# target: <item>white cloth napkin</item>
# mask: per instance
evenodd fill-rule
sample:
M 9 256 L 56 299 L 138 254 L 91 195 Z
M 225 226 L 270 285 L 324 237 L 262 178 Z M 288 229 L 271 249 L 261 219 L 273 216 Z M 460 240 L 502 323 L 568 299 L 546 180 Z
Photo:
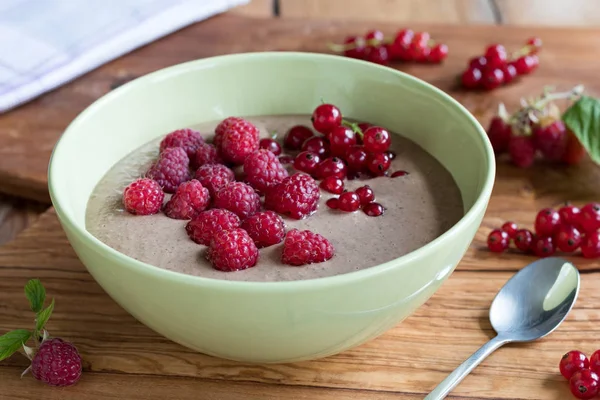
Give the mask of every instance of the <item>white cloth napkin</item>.
M 107 62 L 150 42 L 195 22 L 202 20 L 233 7 L 249 2 L 249 0 L 0 0 L 0 114 L 59 86 Z

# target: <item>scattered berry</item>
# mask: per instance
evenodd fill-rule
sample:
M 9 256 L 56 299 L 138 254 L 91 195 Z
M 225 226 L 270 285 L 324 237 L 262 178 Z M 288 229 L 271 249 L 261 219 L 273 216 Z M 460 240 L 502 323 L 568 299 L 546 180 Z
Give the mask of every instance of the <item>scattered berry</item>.
M 258 128 L 248 121 L 242 120 L 229 125 L 222 135 L 221 148 L 221 153 L 224 160 L 238 165 L 242 165 L 247 156 L 258 150 L 259 142 L 259 132 Z
M 301 150 L 310 152 L 319 156 L 319 157 L 324 158 L 330 153 L 330 146 L 326 139 L 322 137 L 312 137 L 307 139 L 302 146 Z
M 197 180 L 194 179 L 187 182 L 182 183 L 177 189 L 175 193 L 165 205 L 164 213 L 170 218 L 177 219 L 191 219 L 195 217 L 208 206 L 210 199 L 209 191 Z
M 267 150 L 271 152 L 275 155 L 278 156 L 280 155 L 282 151 L 281 147 L 279 143 L 273 139 L 269 138 L 264 138 L 259 141 L 259 148 Z
M 320 188 L 330 193 L 335 194 L 341 194 L 344 190 L 344 183 L 342 179 L 336 176 L 329 176 L 322 180 L 320 184 Z
M 297 155 L 293 162 L 294 168 L 300 171 L 305 172 L 312 175 L 320 161 L 320 156 L 309 151 L 303 151 Z
M 449 50 L 448 51 L 448 46 L 444 44 L 438 44 L 432 47 L 428 57 L 427 60 L 428 61 L 432 63 L 440 63 L 445 59 L 447 58 Z
M 376 126 L 372 126 L 365 131 L 363 135 L 363 144 L 365 151 L 375 153 L 382 153 L 386 152 L 389 148 L 391 144 L 391 138 L 389 132 L 385 129 L 381 127 Z
M 164 194 L 162 189 L 156 181 L 148 178 L 141 178 L 131 183 L 124 189 L 123 196 L 123 204 L 127 212 L 137 215 L 146 215 L 155 214 L 159 212 L 162 206 L 164 199 Z
M 492 90 L 497 88 L 501 86 L 504 82 L 504 74 L 502 68 L 493 67 L 495 68 L 489 68 L 484 71 L 482 75 L 481 84 L 486 90 Z
M 366 60 L 373 63 L 383 65 L 387 65 L 390 60 L 390 55 L 386 46 L 367 46 L 365 53 Z
M 572 226 L 568 225 L 561 225 L 555 234 L 554 239 L 556 246 L 560 251 L 565 252 L 573 252 L 578 249 L 582 242 L 582 238 L 581 234 L 578 229 Z
M 585 234 L 580 247 L 582 252 L 583 257 L 588 258 L 600 258 L 600 232 L 592 232 Z
M 284 138 L 284 148 L 291 150 L 300 150 L 302 146 L 306 141 L 308 139 L 314 136 L 313 131 L 309 128 L 305 126 L 301 125 L 296 125 L 289 129 Z
M 348 49 L 344 51 L 344 55 L 351 58 L 361 59 L 365 59 L 366 43 L 364 39 L 365 38 L 353 36 L 350 36 L 345 39 L 344 44 Z
M 209 245 L 212 237 L 219 231 L 235 229 L 240 227 L 240 220 L 238 216 L 229 210 L 221 209 L 212 209 L 201 212 L 197 216 L 187 223 L 185 228 L 188 235 L 194 242 L 204 245 Z
M 332 176 L 337 177 L 341 179 L 345 178 L 347 174 L 347 168 L 344 162 L 340 158 L 336 157 L 332 157 L 326 159 L 319 163 L 315 170 L 315 174 L 318 179 L 323 179 Z
M 260 149 L 255 152 L 247 156 L 244 162 L 243 167 L 247 182 L 258 191 L 264 193 L 274 186 L 281 182 L 288 176 L 288 172 L 280 162 L 276 155 L 270 151 L 264 149 Z
M 265 211 L 254 214 L 243 221 L 241 227 L 246 230 L 248 234 L 252 239 L 257 247 L 260 248 L 266 247 L 282 242 L 285 236 L 285 229 L 283 219 L 272 211 Z
M 535 255 L 541 258 L 547 257 L 553 255 L 556 251 L 552 236 L 548 237 L 538 237 L 534 238 L 531 249 Z
M 533 242 L 534 236 L 532 232 L 526 229 L 521 229 L 516 232 L 514 239 L 515 246 L 520 250 L 524 252 L 530 252 L 531 248 Z
M 498 229 L 495 229 L 488 235 L 487 244 L 489 250 L 496 253 L 500 253 L 505 251 L 508 248 L 510 239 L 508 234 L 502 230 Z
M 337 126 L 329 133 L 328 137 L 330 145 L 331 154 L 334 156 L 342 157 L 346 155 L 351 146 L 354 146 L 356 143 L 356 136 L 353 130 L 347 127 L 343 126 Z
M 559 209 L 558 211 L 560 218 L 561 223 L 566 225 L 570 225 L 578 228 L 578 230 L 580 226 L 579 224 L 580 210 L 579 208 L 569 204 L 567 204 Z
M 600 203 L 590 203 L 582 207 L 579 216 L 579 225 L 585 233 L 589 233 L 597 231 L 600 227 Z
M 530 48 L 530 52 L 533 54 L 537 53 L 542 47 L 543 42 L 542 41 L 539 37 L 533 37 L 529 39 L 528 39 L 526 43 Z
M 345 158 L 349 169 L 356 172 L 361 172 L 366 170 L 367 163 L 368 159 L 368 154 L 365 150 L 363 146 L 359 145 L 355 145 L 350 147 L 347 153 Z
M 381 204 L 374 202 L 370 202 L 372 203 L 365 204 L 362 208 L 363 211 L 366 215 L 374 217 L 380 216 L 384 214 L 385 210 L 385 209 Z
M 199 132 L 188 128 L 173 131 L 164 137 L 160 143 L 160 150 L 161 152 L 167 148 L 181 147 L 184 150 L 189 159 L 192 159 L 197 150 L 204 142 L 203 138 Z
M 191 179 L 190 172 L 188 167 L 189 163 L 189 159 L 184 149 L 180 147 L 170 147 L 164 149 L 160 154 L 158 159 L 150 168 L 146 174 L 146 177 L 155 180 L 163 189 L 166 193 L 174 193 L 178 186 L 182 183 Z
M 539 63 L 537 56 L 526 55 L 517 59 L 513 64 L 517 71 L 518 75 L 525 75 L 530 73 L 536 68 Z
M 374 192 L 370 186 L 366 185 L 356 189 L 355 192 L 358 196 L 360 200 L 360 204 L 363 205 L 373 202 L 375 198 L 375 196 Z
M 242 219 L 249 217 L 259 211 L 260 207 L 260 197 L 254 190 L 252 187 L 242 182 L 229 182 L 216 192 L 214 198 L 214 204 L 216 208 L 222 208 L 231 211 L 237 215 Z
M 589 360 L 589 369 L 597 373 L 600 371 L 600 350 L 596 350 L 591 356 Z
M 589 361 L 587 357 L 581 352 L 577 350 L 573 350 L 563 355 L 560 361 L 559 366 L 560 373 L 568 380 L 577 372 L 589 367 Z
M 215 233 L 211 240 L 207 253 L 207 258 L 214 268 L 225 272 L 243 270 L 255 266 L 258 259 L 259 253 L 257 248 L 252 239 L 245 230 L 238 228 L 227 230 L 223 230 Z
M 331 198 L 326 201 L 326 204 L 329 208 L 334 209 L 338 209 L 339 207 L 339 200 L 336 198 Z
M 290 217 L 296 219 L 301 219 L 308 216 L 317 210 L 320 193 L 318 186 L 312 177 L 301 172 L 284 179 L 282 183 L 276 185 L 273 189 L 266 193 L 265 200 L 265 207 L 268 209 Z
M 33 359 L 31 365 L 31 371 L 34 378 L 47 384 L 53 386 L 70 386 L 78 382 L 81 376 L 82 370 L 82 360 L 77 350 L 74 345 L 59 338 L 52 338 L 43 341 Z
M 209 190 L 210 195 L 214 197 L 215 193 L 228 183 L 235 181 L 235 176 L 232 170 L 221 164 L 208 164 L 199 168 L 195 173 L 195 177 L 203 186 Z
M 341 125 L 342 119 L 342 115 L 340 110 L 335 106 L 331 104 L 320 104 L 314 111 L 312 115 L 311 119 L 314 129 L 321 133 L 325 135 L 329 134 L 334 128 Z
M 331 243 L 325 238 L 319 234 L 307 230 L 303 231 L 292 229 L 287 234 L 284 241 L 282 259 L 282 263 L 294 266 L 299 266 L 308 264 L 324 262 L 332 258 L 334 254 L 334 249 Z
M 373 45 L 383 41 L 384 39 L 384 33 L 379 30 L 371 30 L 366 33 L 365 38 L 365 40 L 369 43 L 367 44 Z
M 482 71 L 478 68 L 472 67 L 463 72 L 461 77 L 461 81 L 463 86 L 468 89 L 475 89 L 480 87 L 482 79 Z
M 536 150 L 532 139 L 528 136 L 511 136 L 509 143 L 509 152 L 512 163 L 518 167 L 523 168 L 528 168 L 533 164 Z
M 214 145 L 206 143 L 202 143 L 198 148 L 195 153 L 191 159 L 191 163 L 193 168 L 198 168 L 204 165 L 209 164 L 220 164 L 222 161 L 217 149 Z
M 510 221 L 506 221 L 502 226 L 501 229 L 508 234 L 511 239 L 515 239 L 518 229 L 518 227 L 516 223 Z
M 380 176 L 384 175 L 391 165 L 391 161 L 386 153 L 377 153 L 371 155 L 368 160 L 368 164 L 367 165 L 370 172 L 376 176 Z
M 570 389 L 572 394 L 579 399 L 591 399 L 598 395 L 600 388 L 599 383 L 600 377 L 594 372 L 588 369 L 584 369 L 574 373 L 570 380 Z
M 361 204 L 360 198 L 357 193 L 353 192 L 344 192 L 339 196 L 338 201 L 339 201 L 338 208 L 342 211 L 349 212 L 353 212 L 359 209 Z
M 505 64 L 500 67 L 503 73 L 503 84 L 508 84 L 512 82 L 518 75 L 517 71 L 514 65 L 510 64 Z
M 538 212 L 535 221 L 535 231 L 538 236 L 545 237 L 554 235 L 560 227 L 561 222 L 559 213 L 555 210 L 550 208 L 544 208 Z

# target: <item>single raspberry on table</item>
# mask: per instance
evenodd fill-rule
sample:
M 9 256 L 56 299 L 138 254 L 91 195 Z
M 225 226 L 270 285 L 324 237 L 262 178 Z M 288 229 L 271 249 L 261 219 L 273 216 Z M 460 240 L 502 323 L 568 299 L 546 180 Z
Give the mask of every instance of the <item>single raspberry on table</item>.
M 220 146 L 221 154 L 225 161 L 238 165 L 242 164 L 247 156 L 259 149 L 259 129 L 251 123 L 245 120 L 241 120 L 229 125 L 225 130 L 223 134 Z
M 295 219 L 302 219 L 317 210 L 320 194 L 319 187 L 312 177 L 304 173 L 298 173 L 286 178 L 279 184 L 272 188 L 265 196 L 265 207 L 278 213 L 289 216 Z
M 193 168 L 198 168 L 204 165 L 211 164 L 220 164 L 222 161 L 217 149 L 214 145 L 206 143 L 202 143 L 198 148 L 194 154 L 191 159 L 191 164 Z
M 249 217 L 259 211 L 260 207 L 260 198 L 252 187 L 242 182 L 230 182 L 223 186 L 214 196 L 214 206 L 217 208 L 222 208 L 231 211 L 242 219 Z
M 161 152 L 168 148 L 180 147 L 185 151 L 187 156 L 191 159 L 200 145 L 204 143 L 204 140 L 199 132 L 188 128 L 173 131 L 164 137 L 160 144 L 160 150 Z
M 314 263 L 323 262 L 332 258 L 334 254 L 334 249 L 332 245 L 326 238 L 319 234 L 307 230 L 301 231 L 297 229 L 292 229 L 287 234 L 284 241 L 282 259 L 282 263 L 294 266 L 299 266 Z
M 80 379 L 82 371 L 82 360 L 77 350 L 74 345 L 59 338 L 53 338 L 43 341 L 33 359 L 31 366 L 31 371 L 34 378 L 52 386 L 69 386 L 74 384 Z
M 213 140 L 213 143 L 217 149 L 221 148 L 222 139 L 225 132 L 229 127 L 237 123 L 245 121 L 243 118 L 237 117 L 228 117 L 219 123 L 215 129 L 215 136 Z
M 255 266 L 258 259 L 259 253 L 254 242 L 245 230 L 238 228 L 228 230 L 224 230 L 216 233 L 211 240 L 206 257 L 215 269 L 223 271 L 236 271 L 245 269 Z
M 238 216 L 229 210 L 221 209 L 212 209 L 201 212 L 197 216 L 187 223 L 185 228 L 188 235 L 194 242 L 204 245 L 209 245 L 212 238 L 216 233 L 224 230 L 228 230 L 240 227 L 240 220 Z
M 212 196 L 214 196 L 216 192 L 226 184 L 235 180 L 235 175 L 232 170 L 221 164 L 208 164 L 199 168 L 195 173 L 195 177 L 203 186 L 207 188 Z
M 189 159 L 184 150 L 179 147 L 167 148 L 161 152 L 158 159 L 150 168 L 146 174 L 146 177 L 155 180 L 163 189 L 166 193 L 174 193 L 178 186 L 182 183 L 191 179 L 189 168 Z
M 257 213 L 243 221 L 241 227 L 246 230 L 255 243 L 258 248 L 267 247 L 281 242 L 285 236 L 285 226 L 283 221 L 279 215 L 272 211 L 266 211 Z
M 265 193 L 274 186 L 282 182 L 288 175 L 288 173 L 279 160 L 278 157 L 268 150 L 261 149 L 249 155 L 245 160 L 243 167 L 247 182 L 253 187 L 260 192 Z
M 182 183 L 177 189 L 175 193 L 167 203 L 166 203 L 164 211 L 169 218 L 178 219 L 191 219 L 195 217 L 209 205 L 210 199 L 209 191 L 197 180 L 194 179 L 187 182 Z
M 147 178 L 141 178 L 131 183 L 124 189 L 123 196 L 123 204 L 127 212 L 138 215 L 146 215 L 155 214 L 159 212 L 162 206 L 164 199 L 164 193 L 160 185 L 154 180 Z

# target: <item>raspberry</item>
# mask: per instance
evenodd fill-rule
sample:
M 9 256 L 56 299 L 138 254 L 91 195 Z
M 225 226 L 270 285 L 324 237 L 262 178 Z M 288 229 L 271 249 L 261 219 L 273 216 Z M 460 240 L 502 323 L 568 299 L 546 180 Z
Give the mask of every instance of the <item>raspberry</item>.
M 216 208 L 223 208 L 233 212 L 239 217 L 243 219 L 255 214 L 260 208 L 260 198 L 252 187 L 242 182 L 230 182 L 223 186 L 214 196 L 214 204 Z
M 178 219 L 192 219 L 208 206 L 210 198 L 208 189 L 204 188 L 198 180 L 194 179 L 183 183 L 178 187 L 176 192 L 166 204 L 164 212 L 169 218 Z
M 308 230 L 300 231 L 297 229 L 292 229 L 286 235 L 283 247 L 282 262 L 289 265 L 298 266 L 307 264 L 323 262 L 333 257 L 334 253 L 334 249 L 331 243 L 321 235 L 312 232 Z
M 241 227 L 246 230 L 255 243 L 258 248 L 267 247 L 281 242 L 285 236 L 285 229 L 283 219 L 275 213 L 271 211 L 267 211 L 263 212 L 260 212 L 244 220 Z
M 160 143 L 160 150 L 161 152 L 168 148 L 180 147 L 184 149 L 187 155 L 190 159 L 194 156 L 195 152 L 204 141 L 200 133 L 194 130 L 185 128 L 187 129 L 182 129 L 176 130 L 168 134 Z
M 69 386 L 75 384 L 80 378 L 82 371 L 82 360 L 75 346 L 58 338 L 48 339 L 42 343 L 32 361 L 31 367 L 31 371 L 34 378 L 52 386 Z
M 203 186 L 207 188 L 212 196 L 214 196 L 216 192 L 226 184 L 235 180 L 234 172 L 225 166 L 220 164 L 208 164 L 200 167 L 195 173 L 195 177 Z
M 215 269 L 223 271 L 236 271 L 246 269 L 256 265 L 259 253 L 257 248 L 252 239 L 245 230 L 238 228 L 228 230 L 224 230 L 216 233 L 211 240 L 206 257 L 211 263 Z
M 305 173 L 297 173 L 285 179 L 266 194 L 265 199 L 265 207 L 269 209 L 296 219 L 301 219 L 316 211 L 320 194 L 318 186 L 314 179 Z
M 279 160 L 273 153 L 267 150 L 261 149 L 249 155 L 244 162 L 244 171 L 246 175 L 246 179 L 250 185 L 260 192 L 266 193 L 270 188 L 282 182 L 284 178 L 288 177 L 288 173 Z
M 182 183 L 191 179 L 190 173 L 188 167 L 189 159 L 184 150 L 178 146 L 171 148 L 166 148 L 160 155 L 157 161 L 149 169 L 146 176 L 158 182 L 165 192 L 170 193 L 174 193 L 178 186 Z
M 240 227 L 240 220 L 237 215 L 228 210 L 220 209 L 211 209 L 200 213 L 194 218 L 188 222 L 185 228 L 188 235 L 194 242 L 205 245 L 209 245 L 212 237 L 218 232 L 224 230 L 228 230 Z
M 253 124 L 245 120 L 241 120 L 229 125 L 222 136 L 221 145 L 220 149 L 223 157 L 226 161 L 239 165 L 243 164 L 245 158 L 259 148 L 259 131 Z
M 208 143 L 204 143 L 199 146 L 197 150 L 191 159 L 191 163 L 194 168 L 198 168 L 204 165 L 209 164 L 221 164 L 222 160 L 218 152 L 216 147 Z
M 226 130 L 231 126 L 239 122 L 246 121 L 242 118 L 238 117 L 229 117 L 225 119 L 220 123 L 219 123 L 215 129 L 215 136 L 213 140 L 213 143 L 217 149 L 220 149 L 222 141 L 223 136 Z
M 131 183 L 124 189 L 123 196 L 123 204 L 127 212 L 138 215 L 146 215 L 155 214 L 159 212 L 162 206 L 164 198 L 164 194 L 159 184 L 154 180 L 146 178 L 141 178 Z

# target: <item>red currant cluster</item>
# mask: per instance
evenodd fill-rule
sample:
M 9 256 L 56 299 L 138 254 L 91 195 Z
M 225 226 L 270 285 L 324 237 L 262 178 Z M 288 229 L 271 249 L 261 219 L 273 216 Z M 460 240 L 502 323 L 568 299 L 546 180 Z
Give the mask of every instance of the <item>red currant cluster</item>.
M 468 68 L 462 73 L 461 80 L 463 86 L 468 89 L 479 89 L 492 90 L 509 83 L 519 76 L 526 75 L 535 70 L 539 64 L 539 60 L 536 54 L 542 47 L 542 42 L 540 38 L 534 37 L 528 40 L 526 44 L 521 50 L 509 57 L 507 51 L 503 45 L 499 44 L 494 44 L 487 47 L 484 55 L 475 57 L 469 60 Z
M 545 208 L 538 212 L 534 225 L 535 234 L 527 229 L 521 229 L 513 222 L 505 222 L 500 229 L 495 229 L 488 235 L 487 244 L 490 251 L 500 253 L 507 250 L 512 239 L 516 248 L 527 253 L 532 253 L 539 257 L 547 257 L 553 255 L 557 249 L 566 253 L 572 253 L 579 249 L 584 258 L 600 258 L 600 203 L 590 203 L 581 208 L 568 204 L 562 207 L 557 211 L 551 208 Z
M 350 36 L 345 39 L 344 44 L 338 44 L 330 45 L 331 49 L 336 52 L 341 53 L 348 57 L 365 60 L 379 64 L 386 65 L 393 61 L 428 63 L 440 63 L 448 56 L 448 46 L 444 44 L 432 42 L 429 32 L 414 32 L 409 29 L 402 29 L 392 38 L 385 38 L 383 32 L 376 30 L 369 31 L 364 37 L 360 36 Z
M 509 115 L 504 106 L 500 105 L 498 113 L 491 121 L 487 131 L 488 136 L 496 154 L 498 155 L 508 152 L 512 163 L 521 168 L 526 168 L 532 166 L 538 152 L 544 159 L 551 162 L 558 162 L 570 165 L 576 164 L 581 161 L 586 151 L 577 138 L 567 127 L 561 118 L 561 113 L 552 101 L 580 96 L 583 90 L 583 86 L 577 86 L 570 91 L 562 93 L 545 93 L 539 98 L 529 101 L 523 101 L 524 105 L 513 114 Z
M 588 360 L 585 354 L 577 350 L 573 350 L 563 355 L 559 364 L 559 369 L 562 376 L 568 380 L 570 385 L 570 389 L 573 395 L 578 399 L 591 399 L 597 396 L 600 392 L 600 378 L 598 374 L 600 374 L 600 350 L 596 350 Z

